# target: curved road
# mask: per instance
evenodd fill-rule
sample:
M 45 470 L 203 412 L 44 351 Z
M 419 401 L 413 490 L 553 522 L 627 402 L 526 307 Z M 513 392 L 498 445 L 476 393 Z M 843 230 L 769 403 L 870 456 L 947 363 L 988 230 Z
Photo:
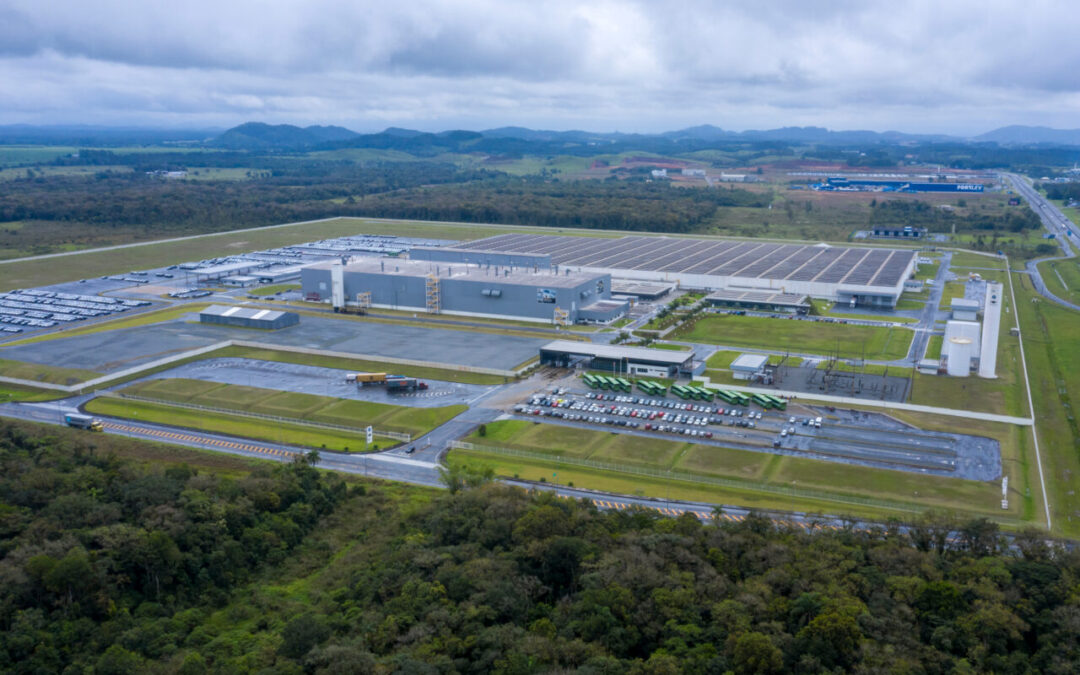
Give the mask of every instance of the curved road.
M 1021 177 L 1014 174 L 1005 174 L 1019 194 L 1027 200 L 1033 211 L 1038 214 L 1047 230 L 1055 235 L 1055 239 L 1062 251 L 1061 256 L 1036 259 L 1027 262 L 1026 271 L 1029 275 L 1037 292 L 1053 302 L 1070 309 L 1080 311 L 1080 306 L 1056 296 L 1047 288 L 1037 264 L 1047 261 L 1073 258 L 1076 254 L 1069 240 L 1080 229 L 1054 205 L 1047 200 Z
M 615 510 L 642 508 L 654 510 L 665 516 L 677 517 L 687 513 L 704 521 L 716 519 L 731 522 L 741 521 L 753 512 L 766 516 L 777 525 L 811 531 L 823 529 L 836 530 L 850 528 L 866 531 L 879 525 L 869 521 L 854 521 L 834 516 L 768 511 L 733 506 L 612 494 L 548 483 L 536 483 L 519 480 L 505 480 L 501 482 L 527 489 L 553 492 L 562 498 L 587 499 L 600 509 Z M 442 487 L 437 457 L 447 445 L 440 438 L 460 437 L 478 424 L 493 419 L 499 412 L 488 409 L 474 409 L 481 412 L 473 419 L 462 419 L 466 413 L 414 443 L 415 452 L 409 455 L 403 447 L 386 452 L 362 454 L 320 452 L 319 468 L 430 487 Z M 103 421 L 106 433 L 259 459 L 286 462 L 306 453 L 307 449 L 280 444 L 255 441 L 183 428 L 98 416 Z M 75 412 L 74 399 L 57 402 L 0 404 L 0 416 L 61 425 L 65 413 Z

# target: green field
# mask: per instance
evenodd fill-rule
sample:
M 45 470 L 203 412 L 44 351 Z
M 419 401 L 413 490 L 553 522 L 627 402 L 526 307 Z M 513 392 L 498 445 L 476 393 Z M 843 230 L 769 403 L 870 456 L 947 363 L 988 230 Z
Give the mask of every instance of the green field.
M 953 252 L 950 261 L 950 268 L 990 268 L 1006 270 L 1006 261 L 995 256 L 983 255 L 970 252 Z
M 465 440 L 484 446 L 516 449 L 549 457 L 523 457 L 476 450 L 451 452 L 450 460 L 493 467 L 500 475 L 571 482 L 580 487 L 657 497 L 704 500 L 783 509 L 804 509 L 896 515 L 896 511 L 914 513 L 927 509 L 946 509 L 1019 519 L 1024 505 L 1018 502 L 1008 513 L 1001 512 L 996 484 L 856 466 L 658 438 L 563 427 L 520 420 L 508 420 L 488 424 L 486 437 L 474 434 Z M 655 476 L 630 475 L 574 464 L 574 460 L 590 460 L 657 471 Z M 694 481 L 689 475 L 723 479 L 723 485 Z
M 955 298 L 964 298 L 966 283 L 963 281 L 950 281 L 945 283 L 939 306 L 939 310 L 949 310 L 951 306 L 951 300 Z
M 1076 487 L 1080 472 L 1080 430 L 1072 404 L 1072 394 L 1080 392 L 1080 314 L 1044 300 L 1032 301 L 1037 296 L 1027 275 L 1015 272 L 1013 278 L 1033 396 L 1044 472 L 1053 520 L 1054 532 L 1071 537 L 1080 537 L 1080 492 Z M 1033 484 L 1038 480 L 1032 464 Z
M 909 329 L 888 327 L 834 324 L 807 321 L 721 315 L 709 315 L 676 330 L 677 339 L 695 342 L 824 355 L 836 353 L 842 358 L 864 358 L 868 360 L 891 360 L 905 358 L 914 335 Z
M 4 359 L 0 359 L 0 376 L 50 384 L 71 385 L 101 377 L 101 373 L 83 369 L 67 368 L 42 364 Z
M 651 348 L 674 351 L 687 351 L 691 349 L 689 346 L 678 344 L 659 342 L 654 342 L 648 346 Z
M 941 264 L 941 260 L 936 260 L 930 264 L 924 264 L 918 265 L 917 271 L 914 278 L 918 280 L 931 280 L 935 278 L 939 270 Z
M 263 420 L 228 414 L 187 409 L 173 405 L 111 398 L 96 398 L 85 404 L 85 409 L 90 413 L 230 435 L 243 439 L 252 439 L 284 444 L 343 452 L 361 452 L 367 450 L 365 434 L 359 430 L 355 433 L 317 428 L 281 422 Z M 374 444 L 384 449 L 399 443 L 390 439 L 376 436 Z
M 943 340 L 944 335 L 931 335 L 928 342 L 924 358 L 931 359 L 940 359 L 941 355 Z
M 1074 259 L 1044 261 L 1038 264 L 1040 274 L 1049 291 L 1061 299 L 1076 304 L 1080 304 L 1080 264 Z
M 422 408 L 313 395 L 244 386 L 178 378 L 147 380 L 128 386 L 119 392 L 167 402 L 174 402 L 291 418 L 363 429 L 369 424 L 383 430 L 401 432 L 419 436 L 451 419 L 466 409 L 464 405 Z
M 291 290 L 299 290 L 302 288 L 300 284 L 290 283 L 265 286 L 251 289 L 246 292 L 250 295 L 261 296 L 268 296 Z

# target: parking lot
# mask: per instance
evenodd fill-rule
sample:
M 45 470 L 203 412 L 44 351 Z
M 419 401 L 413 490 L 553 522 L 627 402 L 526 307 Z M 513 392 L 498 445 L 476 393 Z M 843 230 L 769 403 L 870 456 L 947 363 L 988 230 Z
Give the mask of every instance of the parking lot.
M 996 440 L 984 437 L 928 431 L 904 425 L 891 418 L 873 413 L 848 414 L 792 404 L 788 411 L 762 410 L 757 407 L 653 397 L 629 393 L 558 390 L 537 394 L 512 407 L 515 414 L 537 418 L 539 422 L 578 425 L 626 433 L 656 435 L 714 445 L 827 460 L 853 464 L 979 480 L 993 480 L 1001 476 L 1000 446 Z
M 39 289 L 28 289 L 0 293 L 0 333 L 15 334 L 28 330 L 44 329 L 92 318 L 105 317 L 121 313 L 135 308 L 151 305 L 149 301 L 104 297 L 100 296 Z

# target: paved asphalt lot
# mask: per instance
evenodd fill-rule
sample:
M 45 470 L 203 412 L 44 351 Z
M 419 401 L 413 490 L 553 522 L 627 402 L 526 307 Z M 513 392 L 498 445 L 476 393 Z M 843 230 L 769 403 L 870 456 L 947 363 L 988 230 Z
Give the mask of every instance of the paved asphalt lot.
M 298 325 L 276 331 L 268 331 L 199 324 L 193 314 L 180 319 L 163 323 L 52 340 L 0 349 L 0 358 L 65 367 L 86 369 L 105 374 L 174 354 L 230 339 L 256 341 L 267 344 L 295 346 L 351 353 L 442 362 L 448 364 L 510 369 L 535 356 L 546 339 L 496 335 L 482 332 L 304 316 Z
M 428 390 L 405 394 L 391 394 L 383 387 L 376 386 L 362 387 L 344 381 L 346 374 L 354 371 L 240 358 L 217 358 L 193 362 L 137 380 L 184 378 L 256 387 L 354 400 L 360 400 L 416 407 L 434 407 L 469 403 L 496 387 L 429 380 L 424 380 L 429 386 Z M 115 388 L 120 390 L 132 383 L 126 383 Z

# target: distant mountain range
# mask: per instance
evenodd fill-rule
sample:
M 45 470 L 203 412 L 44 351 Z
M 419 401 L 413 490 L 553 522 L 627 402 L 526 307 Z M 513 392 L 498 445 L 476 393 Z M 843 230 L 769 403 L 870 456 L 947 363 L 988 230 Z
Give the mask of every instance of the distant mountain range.
M 1003 127 L 977 136 L 972 140 L 987 142 L 993 142 L 1003 145 L 1035 145 L 1042 144 L 1075 146 L 1080 144 L 1080 129 L 1063 130 L 1039 126 L 1024 126 L 1015 125 Z
M 1009 126 L 972 137 L 962 137 L 939 134 L 911 134 L 895 131 L 842 130 L 835 131 L 819 127 L 789 127 L 767 130 L 730 131 L 709 124 L 656 134 L 603 133 L 578 130 L 554 131 L 512 126 L 476 131 L 455 130 L 433 133 L 392 127 L 375 134 L 362 134 L 340 127 L 274 125 L 248 123 L 229 130 L 209 143 L 214 146 L 250 150 L 294 150 L 352 147 L 389 148 L 423 152 L 460 151 L 516 152 L 538 144 L 554 151 L 564 145 L 618 144 L 623 146 L 636 145 L 644 148 L 658 145 L 751 142 L 805 143 L 831 145 L 857 145 L 915 143 L 994 143 L 1005 146 L 1026 145 L 1080 145 L 1080 130 L 1058 130 L 1042 127 Z
M 831 130 L 819 127 L 789 127 L 767 130 L 730 131 L 709 124 L 655 134 L 608 132 L 538 130 L 512 126 L 476 131 L 452 130 L 435 133 L 392 127 L 375 134 L 363 134 L 338 126 L 300 126 L 249 122 L 224 131 L 217 129 L 164 129 L 66 125 L 62 126 L 0 125 L 0 144 L 26 143 L 83 145 L 166 144 L 170 143 L 255 151 L 300 151 L 354 147 L 398 149 L 421 154 L 434 154 L 445 151 L 508 153 L 561 151 L 571 146 L 615 145 L 645 150 L 672 150 L 742 142 L 765 143 L 801 143 L 827 145 L 858 145 L 914 143 L 994 143 L 1003 146 L 1080 146 L 1080 129 L 1065 130 L 1034 126 L 1008 126 L 970 137 L 935 134 L 909 134 L 895 131 Z

